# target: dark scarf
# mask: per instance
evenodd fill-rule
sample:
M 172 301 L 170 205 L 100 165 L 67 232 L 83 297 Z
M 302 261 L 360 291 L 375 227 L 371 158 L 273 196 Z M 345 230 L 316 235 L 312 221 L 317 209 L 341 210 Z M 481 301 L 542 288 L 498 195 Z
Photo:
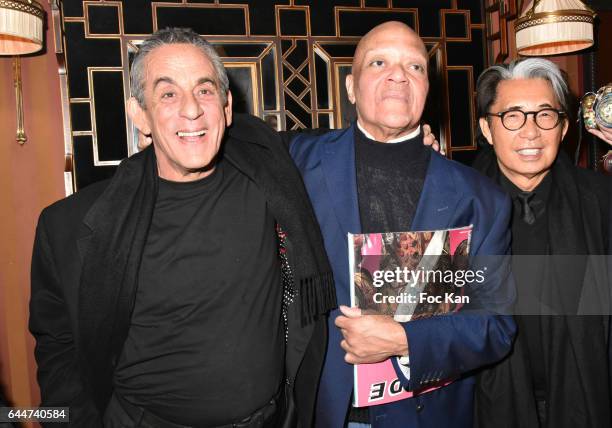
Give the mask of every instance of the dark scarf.
M 609 188 L 588 185 L 603 181 L 587 180 L 561 151 L 552 168 L 552 187 L 546 210 L 549 239 L 549 255 L 577 255 L 570 266 L 559 260 L 550 260 L 546 267 L 546 279 L 542 285 L 542 300 L 557 313 L 581 313 L 577 303 L 581 298 L 591 306 L 597 298 L 602 303 L 595 313 L 609 313 L 609 280 L 595 281 L 585 258 L 578 255 L 601 255 L 609 252 Z M 610 361 L 608 353 L 609 317 L 598 315 L 585 316 L 542 316 L 541 330 L 543 358 L 547 380 L 547 393 L 548 407 L 546 428 L 595 427 L 611 427 Z M 510 355 L 493 367 L 483 371 L 478 377 L 476 396 L 476 426 L 501 428 L 528 427 L 539 428 L 526 345 L 519 331 Z M 487 149 L 475 160 L 474 167 L 499 183 L 501 175 L 493 150 Z M 572 289 L 558 290 L 561 283 L 575 285 Z
M 317 317 L 326 313 L 337 306 L 333 276 L 324 247 L 322 236 L 306 190 L 299 173 L 276 131 L 258 119 L 248 115 L 235 115 L 234 124 L 229 130 L 223 149 L 222 155 L 255 182 L 264 194 L 272 214 L 287 238 L 286 245 L 296 290 L 302 325 L 309 324 Z
M 157 193 L 158 179 L 156 159 L 154 149 L 150 147 L 122 162 L 108 186 L 89 211 L 84 220 L 93 232 L 87 241 L 88 252 L 84 256 L 79 295 L 79 336 L 85 369 L 92 379 L 112 379 L 112 362 L 118 358 L 129 328 L 139 267 L 153 213 Z M 293 307 L 297 307 L 299 313 L 290 317 L 305 327 L 336 306 L 335 287 L 318 225 L 299 174 L 277 134 L 261 121 L 249 116 L 236 115 L 233 126 L 226 134 L 222 156 L 255 182 L 265 195 L 271 213 L 286 234 L 293 279 Z M 101 385 L 91 385 L 91 390 L 102 407 L 110 395 L 111 383 Z

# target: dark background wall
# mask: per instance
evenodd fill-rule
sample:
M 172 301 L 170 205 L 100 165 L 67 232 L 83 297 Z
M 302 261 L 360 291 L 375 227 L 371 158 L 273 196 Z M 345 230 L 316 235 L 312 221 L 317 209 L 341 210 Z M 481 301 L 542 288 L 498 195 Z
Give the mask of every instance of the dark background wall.
M 63 4 L 63 24 L 65 32 L 65 56 L 68 74 L 66 97 L 63 108 L 71 114 L 70 132 L 72 139 L 73 180 L 76 190 L 111 175 L 118 162 L 135 151 L 134 131 L 125 116 L 124 101 L 129 95 L 129 61 L 140 40 L 155 29 L 176 26 L 191 27 L 214 44 L 228 67 L 236 110 L 249 112 L 259 116 L 280 130 L 319 127 L 344 128 L 354 117 L 354 111 L 346 98 L 344 83 L 358 39 L 377 24 L 391 19 L 403 21 L 415 29 L 425 41 L 430 53 L 430 75 L 431 89 L 424 120 L 430 123 L 451 158 L 466 162 L 473 156 L 474 92 L 475 79 L 485 66 L 486 48 L 481 2 L 466 0 L 347 0 L 310 2 L 301 0 L 272 1 L 260 0 L 179 1 L 159 2 L 139 0 L 92 2 L 65 0 Z

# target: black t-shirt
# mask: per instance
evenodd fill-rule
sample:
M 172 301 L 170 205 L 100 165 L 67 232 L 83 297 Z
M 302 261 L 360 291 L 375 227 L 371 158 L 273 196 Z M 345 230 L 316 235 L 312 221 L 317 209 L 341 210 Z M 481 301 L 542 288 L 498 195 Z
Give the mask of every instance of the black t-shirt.
M 267 403 L 277 391 L 283 378 L 284 358 L 284 338 L 281 314 L 282 291 L 274 220 L 268 210 L 264 196 L 254 183 L 227 162 L 221 162 L 210 176 L 195 182 L 181 183 L 160 180 L 159 192 L 143 256 L 131 325 L 115 375 L 116 391 L 129 401 L 169 421 L 185 425 L 212 426 L 239 421 Z

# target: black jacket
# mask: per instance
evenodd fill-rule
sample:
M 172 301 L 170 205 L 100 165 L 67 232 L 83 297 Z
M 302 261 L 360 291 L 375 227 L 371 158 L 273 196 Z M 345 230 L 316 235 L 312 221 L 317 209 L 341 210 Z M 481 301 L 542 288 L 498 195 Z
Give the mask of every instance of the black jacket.
M 136 292 L 138 271 L 157 192 L 157 172 L 153 148 L 149 148 L 123 161 L 112 180 L 94 184 L 46 208 L 40 216 L 34 247 L 31 278 L 30 329 L 36 340 L 35 352 L 43 406 L 69 406 L 72 426 L 101 427 L 103 414 L 112 393 L 113 372 L 128 331 Z M 326 313 L 335 303 L 334 285 L 317 224 L 300 177 L 277 134 L 259 120 L 249 116 L 235 115 L 233 126 L 227 131 L 221 155 L 251 179 L 260 187 L 277 222 L 286 234 L 287 260 L 284 279 L 290 274 L 292 280 L 284 282 L 290 303 L 286 311 L 288 336 L 286 350 L 286 426 L 311 426 L 317 386 L 324 355 L 327 334 Z
M 612 285 L 612 257 L 606 256 L 592 259 L 601 269 L 598 276 L 589 276 L 582 255 L 609 255 L 612 251 L 612 178 L 576 167 L 562 150 L 551 168 L 552 185 L 546 208 L 549 240 L 548 255 L 571 255 L 572 259 L 562 258 L 547 261 L 556 269 L 554 277 L 551 270 L 541 285 L 548 296 L 575 296 L 572 300 L 589 302 L 585 310 L 566 313 L 593 313 L 587 316 L 549 316 L 541 318 L 543 349 L 542 359 L 547 375 L 547 424 L 541 427 L 538 419 L 529 363 L 524 337 L 519 329 L 511 354 L 502 361 L 479 375 L 476 391 L 476 427 L 481 428 L 532 428 L 607 427 L 612 426 L 612 413 L 610 335 L 610 300 Z M 494 152 L 489 149 L 481 153 L 474 164 L 475 168 L 499 183 L 500 173 Z M 588 298 L 591 294 L 599 299 Z M 564 260 L 567 264 L 559 267 Z

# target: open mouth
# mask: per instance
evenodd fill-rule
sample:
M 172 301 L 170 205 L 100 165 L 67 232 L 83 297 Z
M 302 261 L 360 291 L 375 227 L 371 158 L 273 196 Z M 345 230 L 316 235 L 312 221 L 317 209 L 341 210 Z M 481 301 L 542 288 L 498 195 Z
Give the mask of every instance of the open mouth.
M 535 156 L 540 154 L 542 150 L 543 149 L 537 148 L 528 148 L 530 149 L 525 149 L 517 150 L 517 152 L 519 155 L 526 156 Z
M 202 129 L 202 130 L 195 131 L 189 132 L 179 131 L 177 132 L 177 136 L 182 138 L 185 137 L 198 137 L 202 136 L 206 134 L 206 131 Z

